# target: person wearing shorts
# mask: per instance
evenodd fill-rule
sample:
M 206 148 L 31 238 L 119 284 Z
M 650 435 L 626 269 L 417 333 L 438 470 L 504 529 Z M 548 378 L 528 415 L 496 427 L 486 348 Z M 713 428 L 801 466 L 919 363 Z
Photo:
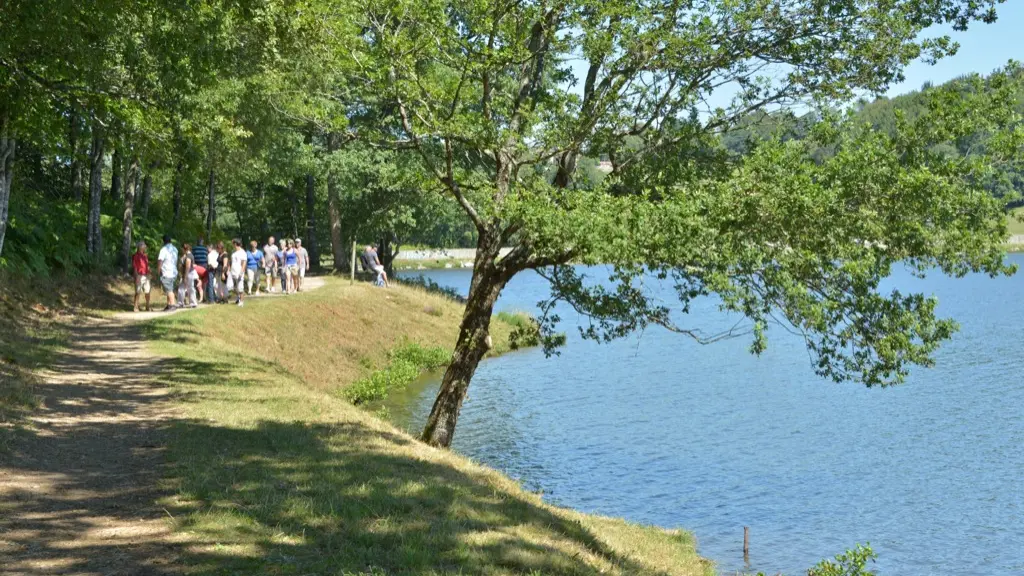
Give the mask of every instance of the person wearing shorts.
M 267 287 L 266 289 L 268 293 L 272 293 L 274 284 L 276 283 L 278 272 L 277 266 L 278 258 L 278 249 L 275 243 L 275 238 L 270 236 L 268 242 L 263 248 L 264 262 L 264 272 L 266 277 Z
M 285 252 L 285 261 L 287 269 L 287 273 L 289 293 L 295 293 L 297 289 L 299 268 L 298 263 L 298 254 L 295 248 L 295 240 L 288 240 L 287 250 Z
M 304 278 L 310 267 L 310 260 L 308 252 L 302 245 L 301 239 L 297 238 L 295 241 L 296 245 L 295 249 L 297 257 L 298 271 L 296 286 L 296 291 L 301 291 Z
M 259 294 L 259 269 L 264 266 L 264 259 L 263 252 L 259 250 L 257 241 L 253 239 L 250 243 L 250 250 L 246 252 L 247 259 L 246 272 L 246 282 L 247 294 L 252 295 L 255 288 L 255 294 Z
M 177 277 L 178 262 L 178 250 L 173 244 L 169 235 L 164 235 L 163 239 L 164 245 L 161 249 L 158 255 L 158 261 L 161 283 L 167 299 L 167 304 L 163 311 L 168 311 L 172 310 L 176 307 L 175 296 L 175 285 Z
M 145 242 L 140 241 L 137 245 L 137 250 L 132 259 L 132 263 L 135 282 L 134 311 L 139 313 L 139 302 L 140 294 L 145 294 L 146 312 L 151 311 L 150 301 L 151 295 L 151 285 L 149 277 L 149 263 L 147 253 L 147 247 Z
M 284 295 L 290 293 L 286 260 L 286 249 L 287 247 L 285 239 L 280 239 L 277 254 L 277 266 L 281 284 L 281 291 Z
M 243 307 L 243 300 L 245 292 L 245 285 L 244 281 L 248 258 L 246 252 L 242 247 L 242 243 L 240 239 L 236 238 L 232 242 L 234 249 L 230 257 L 230 278 L 229 285 L 233 285 L 234 290 L 237 296 L 236 304 Z
M 390 285 L 384 266 L 380 262 L 377 252 L 373 247 L 368 245 L 361 256 L 364 268 L 369 272 L 374 272 L 377 276 L 377 284 L 387 287 Z

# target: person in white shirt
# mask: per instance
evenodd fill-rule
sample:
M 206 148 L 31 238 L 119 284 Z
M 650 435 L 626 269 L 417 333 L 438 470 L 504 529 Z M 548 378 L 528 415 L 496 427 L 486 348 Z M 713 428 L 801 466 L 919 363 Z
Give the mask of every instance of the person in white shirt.
M 232 284 L 237 296 L 236 304 L 243 307 L 243 297 L 245 292 L 244 283 L 245 272 L 248 258 L 242 246 L 241 240 L 237 238 L 233 240 L 234 251 L 231 256 L 230 265 L 230 284 Z
M 218 268 L 220 260 L 220 255 L 216 247 L 216 244 L 211 242 L 208 253 L 207 276 L 207 301 L 211 304 L 216 304 L 218 300 Z
M 158 259 L 161 282 L 163 288 L 167 299 L 167 304 L 163 311 L 169 311 L 174 309 L 176 305 L 175 296 L 175 283 L 178 273 L 178 250 L 172 243 L 169 235 L 163 235 L 164 246 L 161 249 L 158 255 Z
M 295 251 L 296 251 L 298 267 L 298 273 L 295 290 L 297 291 L 301 291 L 304 278 L 307 272 L 310 268 L 310 260 L 308 252 L 302 245 L 301 239 L 297 238 L 295 240 L 296 246 Z

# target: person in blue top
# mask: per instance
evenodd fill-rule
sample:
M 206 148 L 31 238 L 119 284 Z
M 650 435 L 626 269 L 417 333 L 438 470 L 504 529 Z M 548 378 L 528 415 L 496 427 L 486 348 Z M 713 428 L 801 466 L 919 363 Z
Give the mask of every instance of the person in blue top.
M 289 287 L 285 253 L 287 245 L 286 240 L 282 238 L 279 241 L 279 248 L 277 252 L 278 264 L 278 271 L 281 283 L 281 290 L 282 294 L 286 294 L 290 293 Z
M 246 252 L 247 260 L 246 274 L 247 294 L 253 295 L 255 286 L 255 295 L 259 294 L 260 281 L 259 272 L 264 266 L 264 254 L 258 247 L 258 243 L 255 239 L 250 242 L 250 250 Z
M 285 253 L 285 263 L 287 268 L 289 293 L 296 293 L 298 275 L 298 254 L 295 248 L 294 240 L 288 240 L 287 247 Z

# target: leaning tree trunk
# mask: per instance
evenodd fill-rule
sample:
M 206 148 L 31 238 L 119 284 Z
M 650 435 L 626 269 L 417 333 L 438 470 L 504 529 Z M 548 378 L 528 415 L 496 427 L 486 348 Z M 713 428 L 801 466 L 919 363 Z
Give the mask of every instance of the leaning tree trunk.
M 131 272 L 131 261 L 133 233 L 133 213 L 136 193 L 138 189 L 138 181 L 139 161 L 137 156 L 132 156 L 126 175 L 126 187 L 124 197 L 124 210 L 122 223 L 121 264 L 126 272 Z
M 215 170 L 211 168 L 208 181 L 208 203 L 206 229 L 206 238 L 211 238 L 216 219 L 216 212 L 215 193 L 216 179 Z
M 181 218 L 182 196 L 182 176 L 184 169 L 184 162 L 179 160 L 176 167 L 173 188 L 172 198 L 173 206 L 173 212 L 171 229 L 175 231 Z
M 316 231 L 315 204 L 315 184 L 313 174 L 306 174 L 306 196 L 305 200 L 306 214 L 306 246 L 309 256 L 311 269 L 315 271 L 320 271 L 320 254 Z
M 423 433 L 422 439 L 430 445 L 445 448 L 450 447 L 454 434 L 459 414 L 471 380 L 479 363 L 492 345 L 489 330 L 493 308 L 508 278 L 495 264 L 501 247 L 498 239 L 482 233 L 478 244 L 473 276 L 457 343 Z
M 2 255 L 3 246 L 5 238 L 8 219 L 10 194 L 13 178 L 16 149 L 16 139 L 9 134 L 10 129 L 8 118 L 5 114 L 0 120 L 0 255 Z
M 294 184 L 288 187 L 288 193 L 290 201 L 291 212 L 292 230 L 291 238 L 298 238 L 299 223 L 299 212 L 298 195 L 295 190 L 296 186 Z
M 87 252 L 92 255 L 94 262 L 100 259 L 103 248 L 101 224 L 101 211 L 103 184 L 104 142 L 101 130 L 97 124 L 92 129 L 93 134 L 92 143 L 89 155 L 90 169 L 88 223 L 87 236 Z
M 337 175 L 332 162 L 329 166 L 327 178 L 328 208 L 333 266 L 334 271 L 344 271 L 348 262 L 343 239 L 338 192 Z M 339 135 L 333 132 L 328 135 L 327 144 L 329 154 L 338 150 L 339 144 Z
M 119 146 L 114 152 L 111 163 L 112 173 L 111 178 L 110 197 L 112 201 L 117 202 L 120 200 L 122 188 L 122 177 L 123 157 Z

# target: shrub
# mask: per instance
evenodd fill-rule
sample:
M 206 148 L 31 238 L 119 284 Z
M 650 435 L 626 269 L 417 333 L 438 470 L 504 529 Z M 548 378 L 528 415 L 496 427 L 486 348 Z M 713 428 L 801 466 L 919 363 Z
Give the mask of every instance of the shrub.
M 389 362 L 387 367 L 357 381 L 344 390 L 344 396 L 355 405 L 382 400 L 393 390 L 406 387 L 423 372 L 444 366 L 449 360 L 450 352 L 441 347 L 425 347 L 416 343 L 408 342 L 389 352 Z

